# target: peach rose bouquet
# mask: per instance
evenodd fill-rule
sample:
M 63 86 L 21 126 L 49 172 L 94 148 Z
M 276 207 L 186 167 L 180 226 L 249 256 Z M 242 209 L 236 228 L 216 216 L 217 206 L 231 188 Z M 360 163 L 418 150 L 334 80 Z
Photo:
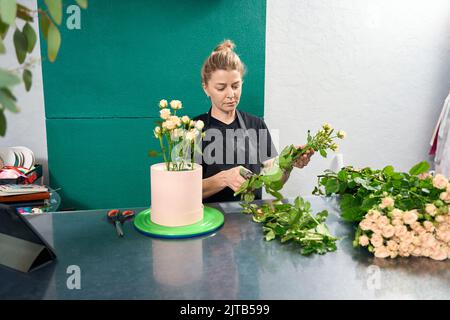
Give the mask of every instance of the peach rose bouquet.
M 370 168 L 358 169 L 351 167 L 342 168 L 340 172 L 336 173 L 329 171 L 319 177 L 318 185 L 312 193 L 326 195 L 338 195 L 340 199 L 341 217 L 348 221 L 357 222 L 355 238 L 353 242 L 354 247 L 365 247 L 378 258 L 415 257 L 426 257 L 436 260 L 445 260 L 450 258 L 450 184 L 447 178 L 440 174 L 433 175 L 429 170 L 429 163 L 421 162 L 413 167 L 408 173 L 400 172 L 395 172 L 393 167 L 388 166 L 381 170 L 374 170 Z

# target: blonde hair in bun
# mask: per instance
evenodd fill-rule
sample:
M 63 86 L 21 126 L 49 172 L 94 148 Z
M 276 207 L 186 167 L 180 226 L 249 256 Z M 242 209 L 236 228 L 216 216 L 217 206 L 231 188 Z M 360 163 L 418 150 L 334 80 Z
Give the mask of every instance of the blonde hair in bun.
M 211 75 L 214 71 L 219 70 L 226 70 L 228 71 L 235 70 L 241 73 L 242 78 L 245 74 L 246 68 L 234 50 L 235 44 L 230 40 L 227 39 L 220 43 L 205 61 L 202 67 L 201 71 L 201 75 L 202 83 L 206 84 L 211 79 Z

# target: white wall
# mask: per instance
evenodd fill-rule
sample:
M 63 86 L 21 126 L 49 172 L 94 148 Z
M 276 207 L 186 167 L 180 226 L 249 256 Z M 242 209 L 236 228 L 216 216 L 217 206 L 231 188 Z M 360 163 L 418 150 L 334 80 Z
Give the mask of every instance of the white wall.
M 450 1 L 446 0 L 278 0 L 267 0 L 265 118 L 269 128 L 280 129 L 280 146 L 305 143 L 307 129 L 317 130 L 323 122 L 330 122 L 334 127 L 347 131 L 348 137 L 341 145 L 345 165 L 382 167 L 390 163 L 398 170 L 406 170 L 419 161 L 428 160 L 429 141 L 444 100 L 450 89 Z M 317 180 L 316 176 L 329 167 L 331 156 L 326 160 L 316 155 L 307 167 L 293 172 L 283 191 L 283 195 L 290 196 L 310 194 Z
M 22 111 L 16 115 L 6 110 L 5 115 L 7 119 L 7 129 L 5 137 L 0 137 L 0 147 L 23 146 L 30 148 L 34 153 L 36 158 L 36 162 L 43 165 L 44 169 L 44 183 L 48 183 L 47 150 L 43 88 L 42 73 L 40 59 L 40 48 L 39 33 L 36 45 L 31 55 L 39 60 L 31 70 L 33 74 L 33 81 L 31 90 L 27 93 L 23 84 L 17 85 L 14 90 L 14 93 L 18 99 L 18 105 Z M 6 54 L 0 56 L 0 66 L 9 70 L 15 69 L 19 67 L 15 53 L 12 37 L 15 30 L 10 29 L 4 42 L 6 47 Z M 19 2 L 34 10 L 37 10 L 36 0 L 21 0 Z M 38 20 L 36 17 L 33 26 L 38 34 Z M 20 19 L 18 25 L 21 29 L 24 25 Z

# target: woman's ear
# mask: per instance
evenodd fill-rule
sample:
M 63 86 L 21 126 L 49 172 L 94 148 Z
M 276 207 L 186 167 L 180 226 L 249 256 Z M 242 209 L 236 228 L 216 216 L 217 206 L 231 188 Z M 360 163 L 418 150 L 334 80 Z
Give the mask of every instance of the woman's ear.
M 208 92 L 207 84 L 203 82 L 202 83 L 202 87 L 207 97 L 209 98 L 210 96 Z

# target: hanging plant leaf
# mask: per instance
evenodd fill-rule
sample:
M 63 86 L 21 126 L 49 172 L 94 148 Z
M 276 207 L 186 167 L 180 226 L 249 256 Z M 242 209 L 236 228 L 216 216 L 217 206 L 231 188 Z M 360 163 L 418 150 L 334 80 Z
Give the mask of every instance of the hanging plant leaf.
M 13 23 L 16 17 L 17 8 L 17 4 L 16 0 L 0 0 L 0 17 L 3 22 L 9 25 Z
M 8 71 L 0 68 L 0 88 L 7 87 L 11 87 L 20 83 L 20 78 Z
M 4 137 L 6 133 L 7 124 L 6 119 L 4 113 L 4 112 L 1 108 L 0 111 L 0 136 Z
M 59 31 L 57 27 L 51 22 L 49 26 L 48 33 L 48 57 L 51 63 L 55 61 L 58 54 L 61 42 L 61 36 Z
M 76 0 L 77 3 L 81 8 L 86 9 L 87 9 L 88 5 L 88 1 L 86 0 Z
M 49 11 L 51 16 L 55 22 L 56 24 L 60 25 L 62 21 L 62 1 L 60 0 L 44 0 L 45 3 Z
M 29 91 L 31 89 L 32 83 L 32 74 L 30 70 L 26 69 L 25 69 L 23 73 L 23 80 L 25 84 L 26 91 Z
M 35 46 L 37 39 L 36 33 L 35 32 L 32 26 L 28 23 L 26 23 L 23 29 L 23 33 L 25 36 L 27 40 L 27 52 L 30 53 L 32 52 Z
M 26 36 L 18 29 L 16 29 L 14 33 L 13 39 L 17 58 L 19 63 L 22 64 L 25 60 L 27 52 L 27 46 L 28 48 L 27 40 Z

